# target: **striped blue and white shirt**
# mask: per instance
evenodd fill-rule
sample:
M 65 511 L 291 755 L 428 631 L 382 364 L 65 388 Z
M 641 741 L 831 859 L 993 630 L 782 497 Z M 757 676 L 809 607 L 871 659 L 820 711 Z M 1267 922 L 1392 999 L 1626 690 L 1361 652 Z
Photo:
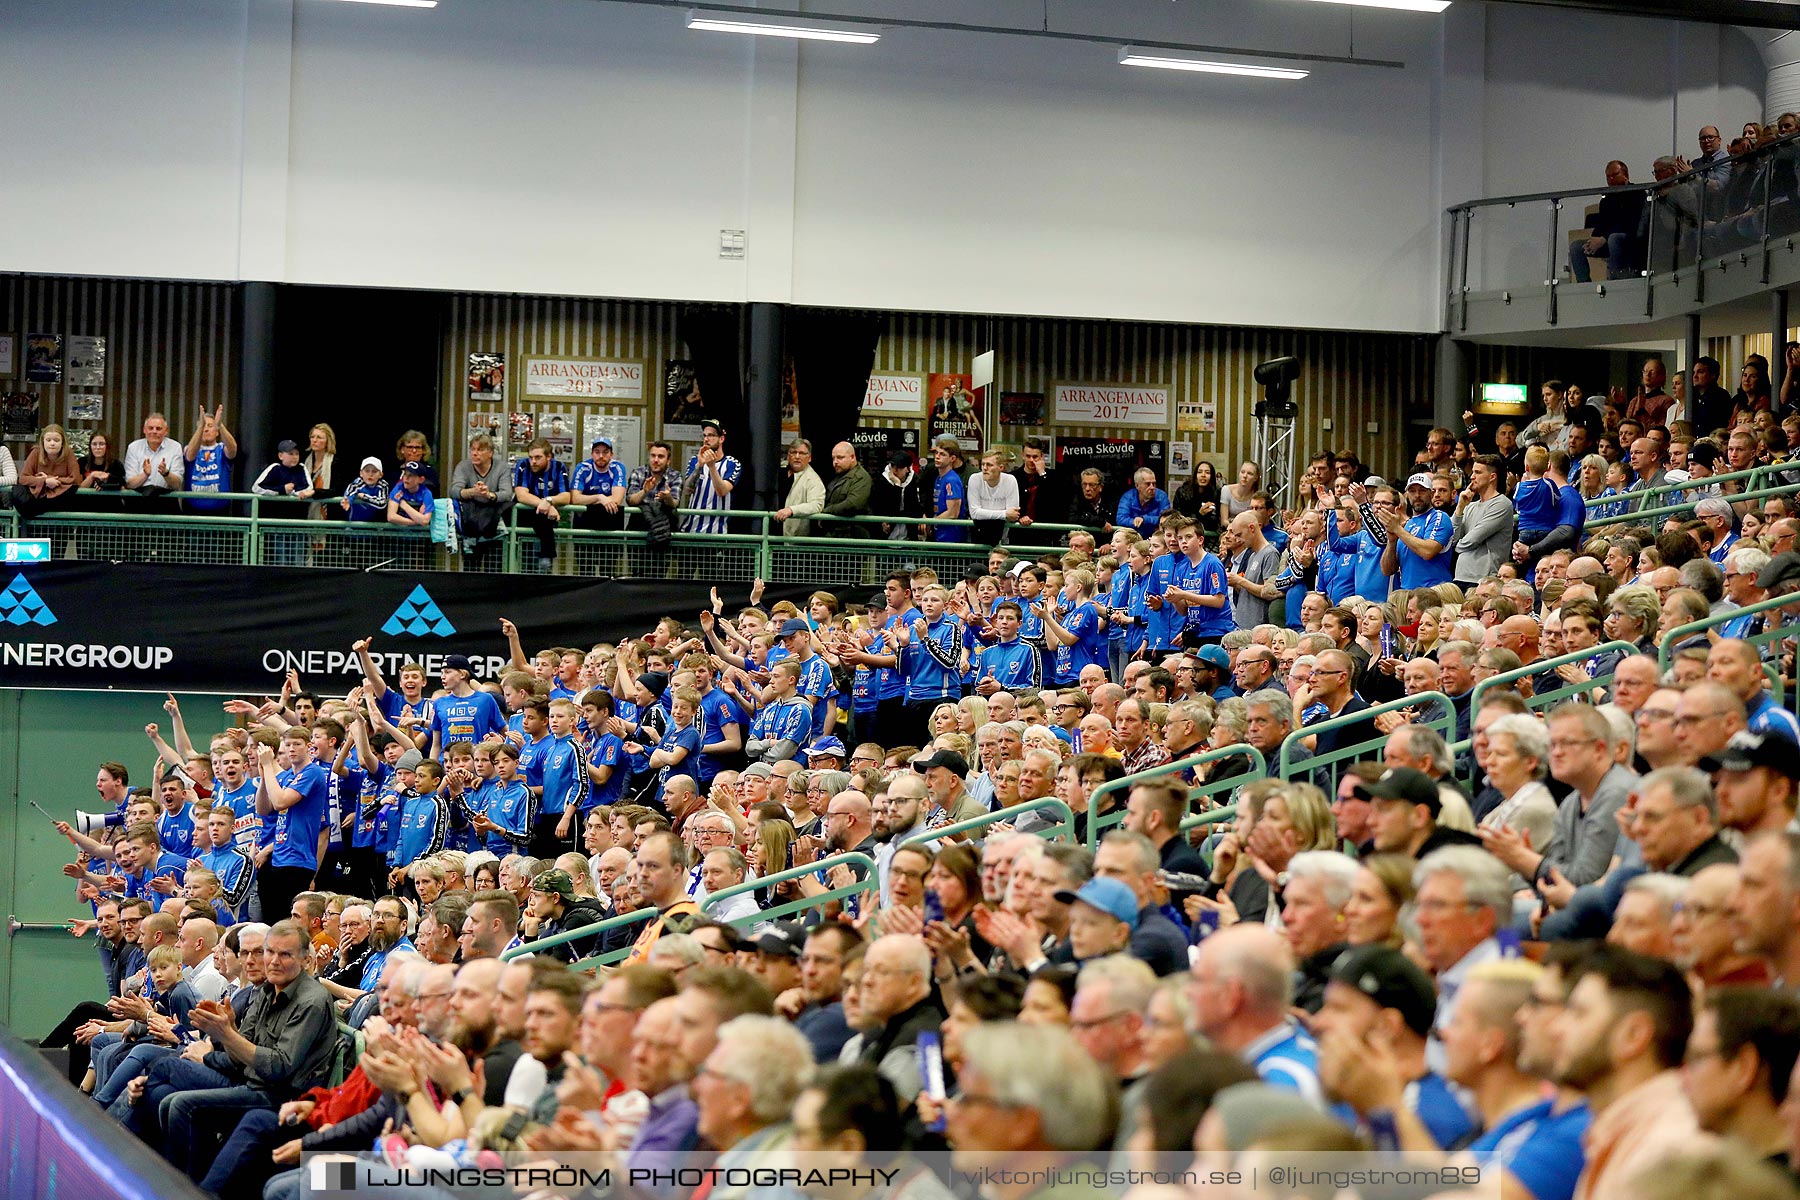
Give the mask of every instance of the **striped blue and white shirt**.
M 717 510 L 722 513 L 732 509 L 730 494 L 722 495 L 715 490 L 711 471 L 701 468 L 697 451 L 687 461 L 684 477 L 687 481 L 683 488 L 682 507 Z M 721 535 L 729 531 L 727 518 L 723 516 L 705 516 L 691 515 L 683 519 L 683 532 Z M 725 455 L 716 466 L 720 477 L 735 488 L 741 476 L 742 466 L 735 457 Z

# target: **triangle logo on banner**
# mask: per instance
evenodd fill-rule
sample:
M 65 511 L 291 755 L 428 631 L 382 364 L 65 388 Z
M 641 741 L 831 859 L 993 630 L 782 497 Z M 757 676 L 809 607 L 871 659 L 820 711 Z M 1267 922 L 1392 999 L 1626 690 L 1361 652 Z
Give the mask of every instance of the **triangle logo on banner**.
M 11 582 L 0 594 L 0 622 L 21 626 L 33 624 L 47 626 L 57 623 L 57 619 L 21 572 Z
M 391 636 L 405 633 L 415 636 L 451 637 L 457 630 L 445 617 L 422 585 L 417 585 L 381 627 L 382 632 Z

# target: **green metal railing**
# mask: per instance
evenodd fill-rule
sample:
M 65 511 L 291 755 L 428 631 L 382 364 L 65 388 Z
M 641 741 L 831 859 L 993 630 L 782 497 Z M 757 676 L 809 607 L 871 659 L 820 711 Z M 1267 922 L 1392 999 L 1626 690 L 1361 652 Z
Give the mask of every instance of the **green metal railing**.
M 509 961 L 577 940 L 640 924 L 646 924 L 662 915 L 660 911 L 652 906 L 626 913 L 615 915 L 594 923 L 526 943 L 503 952 L 500 956 L 502 961 Z M 570 965 L 575 969 L 613 964 L 629 956 L 632 947 L 624 946 L 608 952 L 581 960 Z
M 1496 689 L 1509 687 L 1519 681 L 1566 665 L 1583 663 L 1593 658 L 1617 652 L 1630 655 L 1638 653 L 1637 645 L 1624 641 L 1610 641 L 1586 650 L 1573 652 L 1484 678 L 1476 682 L 1470 696 L 1470 725 L 1472 729 L 1483 699 L 1487 693 Z M 1528 709 L 1541 710 L 1596 687 L 1610 688 L 1613 676 L 1609 673 L 1580 683 L 1567 684 L 1545 692 L 1536 692 L 1526 700 Z
M 1088 823 L 1087 843 L 1090 850 L 1096 847 L 1102 832 L 1122 823 L 1125 815 L 1124 806 L 1100 816 L 1095 816 L 1103 797 L 1129 792 L 1137 784 L 1194 767 L 1234 757 L 1251 757 L 1253 766 L 1249 778 L 1267 775 L 1267 762 L 1265 756 L 1248 742 L 1210 750 L 1183 758 L 1102 784 L 1088 797 L 1090 819 Z M 1234 789 L 1248 780 L 1245 776 L 1235 776 L 1227 780 L 1196 785 L 1190 789 L 1190 798 L 1210 798 L 1219 791 Z
M 1659 667 L 1666 672 L 1672 664 L 1676 644 L 1692 636 L 1705 633 L 1742 616 L 1774 611 L 1800 602 L 1800 596 L 1791 594 L 1773 597 L 1679 626 L 1661 635 L 1658 644 Z M 1776 624 L 1760 633 L 1741 639 L 1759 647 L 1800 637 L 1800 624 Z M 1765 662 L 1764 673 L 1771 680 L 1774 699 L 1778 705 L 1785 703 L 1785 689 L 1779 669 Z
M 428 530 L 368 522 L 305 519 L 304 510 L 318 502 L 249 493 L 170 492 L 154 499 L 134 493 L 86 491 L 77 494 L 84 506 L 23 518 L 14 510 L 0 511 L 0 536 L 49 538 L 55 557 L 225 565 L 296 565 L 364 569 L 392 563 L 402 568 L 514 573 L 537 566 L 540 544 L 522 505 L 508 506 L 497 534 L 453 553 L 431 541 Z M 809 518 L 816 522 L 871 527 L 871 537 L 786 537 L 770 511 L 677 509 L 676 517 L 724 518 L 728 532 L 716 534 L 674 533 L 665 547 L 652 547 L 641 525 L 618 531 L 575 528 L 583 505 L 559 509 L 552 574 L 692 579 L 848 579 L 877 584 L 890 570 L 931 565 L 960 576 L 969 567 L 986 563 L 986 543 L 889 540 L 881 536 L 882 517 Z M 1084 527 L 1064 524 L 1008 525 L 1006 549 L 1021 556 L 1063 552 L 1055 537 Z M 903 522 L 907 526 L 974 528 L 971 520 L 927 518 Z M 167 511 L 179 503 L 224 504 L 223 512 Z
M 1059 822 L 1047 829 L 1033 832 L 1047 840 L 1058 840 L 1066 837 L 1073 838 L 1074 814 L 1066 803 L 1054 797 L 1044 797 L 1015 805 L 992 813 L 943 826 L 921 829 L 907 836 L 902 843 L 935 840 L 974 832 L 997 824 L 1014 822 L 1023 813 L 1041 810 L 1052 810 L 1059 818 Z
M 1587 498 L 1583 503 L 1590 511 L 1595 508 L 1622 501 L 1632 503 L 1651 498 L 1706 489 L 1722 483 L 1753 480 L 1775 471 L 1782 470 L 1787 464 L 1770 464 L 1750 468 L 1742 471 L 1728 472 L 1693 478 L 1682 482 L 1666 483 L 1620 496 Z M 1746 487 L 1755 485 L 1747 482 Z
M 861 867 L 863 877 L 843 887 L 830 888 L 819 894 L 777 904 L 751 915 L 725 922 L 736 929 L 765 921 L 777 920 L 809 911 L 835 901 L 879 889 L 876 863 L 870 856 L 857 852 L 846 852 L 801 865 L 710 893 L 701 904 L 703 913 L 710 913 L 716 904 L 739 895 L 777 886 L 795 880 L 831 871 L 839 866 Z
M 1588 520 L 1584 526 L 1584 531 L 1607 525 L 1641 523 L 1647 520 L 1658 521 L 1670 516 L 1684 515 L 1692 516 L 1695 502 L 1689 501 L 1681 504 L 1646 509 Z M 1790 496 L 1800 491 L 1800 484 L 1789 483 L 1747 490 L 1720 497 L 1733 503 L 1779 496 Z M 1712 479 L 1702 479 L 1674 489 L 1692 491 L 1708 485 Z M 1638 493 L 1633 493 L 1626 496 L 1609 498 L 1608 503 L 1631 502 Z M 1766 472 L 1782 469 L 1779 467 L 1769 467 L 1761 469 Z
M 1291 752 L 1308 737 L 1372 721 L 1376 717 L 1408 708 L 1419 707 L 1430 701 L 1439 701 L 1443 715 L 1428 721 L 1414 722 L 1437 730 L 1447 743 L 1453 740 L 1455 731 L 1455 710 L 1450 698 L 1442 692 L 1430 691 L 1411 695 L 1352 713 L 1340 715 L 1312 725 L 1295 728 L 1282 742 L 1279 751 L 1277 776 L 1286 780 L 1324 768 L 1335 777 L 1338 763 L 1359 761 L 1372 750 L 1378 751 L 1385 745 L 1387 734 L 1378 734 L 1374 739 L 1352 746 L 1339 747 L 1322 755 L 1313 755 L 1296 762 Z

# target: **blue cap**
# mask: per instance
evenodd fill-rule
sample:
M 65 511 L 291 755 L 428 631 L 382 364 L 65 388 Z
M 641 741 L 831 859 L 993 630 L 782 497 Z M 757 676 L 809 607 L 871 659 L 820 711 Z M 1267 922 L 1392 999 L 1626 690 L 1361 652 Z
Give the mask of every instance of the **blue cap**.
M 1136 896 L 1128 886 L 1117 880 L 1106 877 L 1093 877 L 1077 891 L 1057 891 L 1054 898 L 1060 903 L 1071 904 L 1078 901 L 1089 905 L 1123 923 L 1132 931 L 1138 927 L 1139 907 Z
M 1196 653 L 1196 657 L 1202 662 L 1226 670 L 1231 669 L 1231 661 L 1229 652 L 1219 645 L 1211 644 L 1200 648 Z
M 778 636 L 784 638 L 799 634 L 806 634 L 811 632 L 811 627 L 806 620 L 795 618 L 790 618 L 781 625 Z
M 608 436 L 599 436 L 592 443 L 590 449 L 602 446 L 606 446 L 609 450 L 614 448 L 614 442 L 612 438 Z
M 834 735 L 826 735 L 815 740 L 805 748 L 804 752 L 808 758 L 827 755 L 844 758 L 847 752 L 843 742 Z

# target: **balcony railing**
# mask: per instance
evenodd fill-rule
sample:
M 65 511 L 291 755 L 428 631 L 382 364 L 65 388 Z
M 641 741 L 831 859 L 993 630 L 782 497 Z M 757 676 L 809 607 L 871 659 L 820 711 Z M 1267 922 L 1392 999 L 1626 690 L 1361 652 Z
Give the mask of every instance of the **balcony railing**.
M 1541 316 L 1537 323 L 1551 327 L 1566 320 L 1565 305 L 1572 297 L 1604 296 L 1624 290 L 1642 304 L 1629 315 L 1651 318 L 1709 303 L 1708 288 L 1739 295 L 1748 288 L 1765 289 L 1800 265 L 1794 254 L 1800 233 L 1800 134 L 1794 134 L 1710 166 L 1646 183 L 1522 194 L 1472 200 L 1449 208 L 1445 328 L 1454 333 L 1471 331 L 1473 305 L 1515 310 L 1514 323 Z M 1590 200 L 1623 197 L 1639 212 L 1636 232 L 1618 246 L 1620 274 L 1578 282 L 1571 250 L 1574 232 L 1587 226 L 1583 211 Z M 1722 285 L 1721 274 L 1737 277 Z

